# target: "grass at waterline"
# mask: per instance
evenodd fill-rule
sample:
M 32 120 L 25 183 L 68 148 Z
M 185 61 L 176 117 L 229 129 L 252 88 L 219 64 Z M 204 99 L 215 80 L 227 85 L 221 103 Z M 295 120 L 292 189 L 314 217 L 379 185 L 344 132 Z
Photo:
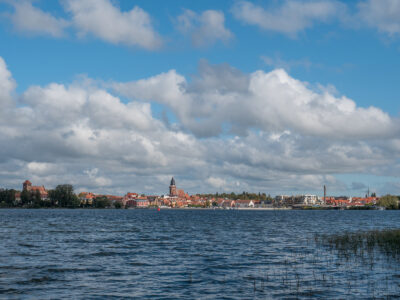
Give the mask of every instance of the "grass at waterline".
M 367 257 L 372 258 L 378 254 L 382 254 L 388 258 L 394 258 L 400 261 L 400 229 L 387 229 L 383 230 L 375 230 L 359 232 L 328 235 L 316 235 L 315 240 L 317 244 L 328 247 L 331 250 L 335 250 L 339 252 L 339 254 L 347 258 L 351 256 L 361 258 L 365 258 Z

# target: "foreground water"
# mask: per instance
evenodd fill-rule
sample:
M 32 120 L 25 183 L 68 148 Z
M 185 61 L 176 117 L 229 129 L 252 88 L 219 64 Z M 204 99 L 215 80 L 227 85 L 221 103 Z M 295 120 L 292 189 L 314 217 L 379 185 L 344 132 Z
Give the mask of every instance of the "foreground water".
M 201 210 L 90 210 L 10 210 L 2 209 L 0 213 L 0 298 L 21 299 L 88 298 L 92 299 L 113 298 L 199 299 L 290 298 L 366 298 L 400 296 L 400 267 L 398 262 L 381 260 L 375 261 L 343 260 L 333 253 L 316 245 L 313 238 L 315 234 L 386 228 L 400 228 L 400 211 L 223 211 Z

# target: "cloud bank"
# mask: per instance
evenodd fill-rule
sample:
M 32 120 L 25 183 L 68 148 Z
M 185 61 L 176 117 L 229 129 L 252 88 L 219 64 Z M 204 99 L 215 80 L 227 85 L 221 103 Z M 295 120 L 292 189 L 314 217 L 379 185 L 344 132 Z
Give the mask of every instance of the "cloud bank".
M 282 69 L 277 69 L 270 72 L 259 71 L 249 74 L 244 74 L 228 65 L 212 66 L 205 62 L 201 62 L 199 69 L 199 75 L 190 83 L 181 75 L 174 70 L 146 79 L 127 83 L 116 83 L 114 87 L 116 91 L 133 100 L 156 101 L 169 107 L 175 114 L 186 128 L 199 137 L 206 137 L 217 136 L 223 133 L 239 135 L 245 135 L 252 129 L 268 132 L 281 132 L 286 130 L 307 136 L 330 137 L 337 139 L 367 138 L 380 138 L 394 135 L 398 133 L 397 127 L 388 114 L 375 107 L 359 108 L 354 101 L 344 96 L 338 97 L 326 91 L 316 91 L 307 84 L 291 77 Z
M 160 49 L 165 43 L 166 39 L 159 34 L 154 27 L 153 17 L 137 5 L 125 12 L 118 7 L 118 1 L 104 0 L 59 0 L 66 15 L 64 18 L 52 15 L 52 12 L 45 12 L 29 0 L 3 1 L 9 4 L 15 9 L 12 13 L 6 14 L 16 31 L 30 35 L 38 35 L 59 38 L 74 34 L 80 38 L 93 37 L 112 44 L 143 48 L 149 50 Z M 319 25 L 337 23 L 346 29 L 365 28 L 373 28 L 391 37 L 397 37 L 400 32 L 400 3 L 396 0 L 367 0 L 359 1 L 353 6 L 344 1 L 312 0 L 307 1 L 291 0 L 273 1 L 263 6 L 250 1 L 236 1 L 229 10 L 233 18 L 245 25 L 255 26 L 264 31 L 279 33 L 295 39 L 300 33 Z M 227 12 L 210 9 L 200 12 L 184 8 L 182 14 L 173 18 L 174 25 L 180 33 L 191 38 L 193 47 L 205 47 L 213 45 L 219 42 L 226 44 L 234 38 L 234 34 L 225 24 Z
M 198 74 L 190 79 L 173 70 L 140 80 L 126 83 L 113 83 L 111 87 L 98 83 L 89 84 L 81 82 L 70 84 L 50 83 L 44 86 L 32 86 L 18 96 L 14 90 L 16 85 L 4 61 L 0 58 L 0 71 L 1 105 L 8 111 L 0 117 L 0 177 L 4 185 L 13 186 L 29 177 L 32 182 L 52 187 L 59 183 L 73 183 L 78 189 L 120 194 L 130 191 L 153 193 L 167 192 L 168 179 L 174 174 L 180 186 L 191 192 L 240 191 L 247 190 L 275 193 L 288 191 L 295 192 L 308 192 L 317 190 L 324 184 L 329 184 L 330 188 L 345 190 L 350 187 L 335 178 L 334 174 L 363 173 L 384 174 L 389 169 L 396 173 L 400 149 L 397 120 L 376 107 L 361 108 L 351 99 L 312 89 L 308 84 L 295 79 L 280 69 L 269 72 L 259 71 L 247 74 L 226 65 L 210 65 L 204 61 L 200 63 Z M 170 125 L 155 117 L 151 107 L 156 101 L 177 117 Z M 121 101 L 120 95 L 130 98 L 128 102 Z

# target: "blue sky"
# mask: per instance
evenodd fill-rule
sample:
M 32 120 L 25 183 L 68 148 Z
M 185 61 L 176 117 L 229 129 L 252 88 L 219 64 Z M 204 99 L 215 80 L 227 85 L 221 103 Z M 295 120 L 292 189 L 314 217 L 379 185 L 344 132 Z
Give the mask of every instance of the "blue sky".
M 396 0 L 332 1 L 319 0 L 305 1 L 152 1 L 67 0 L 63 1 L 4 1 L 0 2 L 0 56 L 16 87 L 9 92 L 13 102 L 12 114 L 23 108 L 29 108 L 38 119 L 49 115 L 43 111 L 52 82 L 68 89 L 62 104 L 51 98 L 55 110 L 77 105 L 70 93 L 71 86 L 81 90 L 89 100 L 94 90 L 106 92 L 127 107 L 137 105 L 142 113 L 149 104 L 151 112 L 121 125 L 118 139 L 128 139 L 135 134 L 145 140 L 143 148 L 123 163 L 118 157 L 119 148 L 111 150 L 113 158 L 102 157 L 96 152 L 71 150 L 67 160 L 57 146 L 45 157 L 39 154 L 44 149 L 34 141 L 27 142 L 33 154 L 14 150 L 20 147 L 21 137 L 16 134 L 4 136 L 2 142 L 11 144 L 3 154 L 4 181 L 11 186 L 28 176 L 49 186 L 71 179 L 78 189 L 122 193 L 128 189 L 162 193 L 164 179 L 174 174 L 190 192 L 222 190 L 252 190 L 272 193 L 320 192 L 320 184 L 329 183 L 337 194 L 363 194 L 360 183 L 382 193 L 389 192 L 397 193 L 398 178 L 395 171 L 399 159 L 398 142 L 398 128 L 400 62 L 399 58 L 400 4 Z M 293 99 L 285 100 L 287 112 L 295 108 L 300 98 L 296 81 L 301 82 L 301 89 L 310 99 L 306 107 L 300 107 L 297 124 L 288 116 L 278 116 L 284 109 L 275 105 L 285 84 L 266 90 L 279 96 L 264 95 L 269 99 L 261 107 L 267 110 L 269 104 L 279 113 L 253 116 L 262 98 L 257 91 L 257 100 L 246 101 L 246 94 L 236 89 L 235 83 L 253 82 L 255 72 L 278 74 L 281 81 L 292 80 Z M 161 138 L 154 135 L 155 130 L 162 135 L 184 136 L 184 144 L 193 143 L 197 150 L 212 144 L 217 149 L 234 140 L 246 146 L 233 150 L 255 154 L 251 157 L 233 151 L 230 158 L 213 161 L 219 150 L 206 150 L 191 157 L 193 150 L 189 147 L 176 157 Z M 50 120 L 37 127 L 26 125 L 33 130 L 51 135 L 72 131 L 79 136 L 70 125 L 54 124 L 53 131 L 44 128 L 52 126 Z M 94 123 L 87 130 L 111 134 L 107 126 L 96 127 L 95 116 L 85 114 L 86 104 L 70 122 L 86 119 Z M 270 148 L 281 148 L 289 153 L 290 145 L 296 149 L 286 160 L 294 159 L 291 166 L 274 165 L 280 157 L 279 151 L 268 154 Z M 273 143 L 250 144 L 251 135 L 286 136 L 290 134 L 292 140 L 279 141 L 272 139 Z M 322 121 L 330 112 L 324 92 L 335 98 L 339 111 L 333 113 L 332 122 L 342 122 L 350 124 L 332 124 Z M 293 167 L 302 155 L 316 157 L 315 167 Z M 350 99 L 356 108 L 350 112 L 343 110 L 338 101 L 343 97 Z M 147 132 L 147 125 L 134 123 L 146 117 L 161 123 Z M 345 154 L 336 156 L 329 165 L 325 165 L 331 149 L 345 149 Z M 221 102 L 232 101 L 221 88 L 226 83 L 226 89 L 239 100 L 229 107 Z M 172 97 L 165 100 L 165 94 L 176 92 L 184 84 L 186 93 Z M 307 124 L 315 111 L 322 123 Z M 10 131 L 22 130 L 19 124 L 8 123 Z M 365 112 L 370 106 L 379 110 L 379 120 L 375 121 L 373 109 Z M 170 91 L 165 87 L 173 82 L 179 82 L 177 89 Z M 247 118 L 236 111 L 242 105 L 248 106 L 242 112 L 252 116 Z M 126 167 L 124 175 L 115 170 L 120 163 Z M 64 172 L 51 174 L 56 166 L 62 166 Z M 157 84 L 138 82 L 154 77 Z M 141 164 L 141 154 L 148 158 L 149 164 Z M 305 142 L 316 145 L 317 151 L 307 148 Z M 162 165 L 153 164 L 158 154 Z M 269 86 L 270 77 L 266 76 L 264 84 Z M 168 78 L 158 78 L 159 74 L 169 74 Z M 284 76 L 273 72 L 284 69 Z M 65 149 L 73 142 L 65 140 Z M 357 156 L 357 148 L 366 151 Z M 218 90 L 218 94 L 209 94 L 212 89 Z M 226 82 L 218 82 L 222 77 L 228 78 Z M 311 117 L 301 118 L 308 111 Z M 112 120 L 120 118 L 117 111 Z M 240 176 L 253 172 L 255 176 Z M 188 171 L 199 167 L 199 172 Z M 84 137 L 77 142 L 85 144 Z M 127 17 L 133 10 L 137 13 Z M 81 178 L 75 182 L 70 178 Z M 183 155 L 185 162 L 179 160 Z

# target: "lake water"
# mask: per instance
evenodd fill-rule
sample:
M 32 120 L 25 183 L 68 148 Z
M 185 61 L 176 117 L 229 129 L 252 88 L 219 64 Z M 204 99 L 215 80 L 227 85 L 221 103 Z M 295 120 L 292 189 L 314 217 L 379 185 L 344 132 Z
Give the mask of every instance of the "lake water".
M 400 228 L 400 211 L 238 211 L 188 210 L 66 210 L 14 210 L 2 209 L 0 213 L 0 299 L 53 299 L 57 298 L 92 299 L 115 298 L 200 299 L 339 298 L 364 298 L 400 296 L 400 268 L 397 262 L 381 260 L 375 263 L 354 260 L 344 261 L 334 253 L 316 245 L 313 238 L 315 234 L 383 228 Z

